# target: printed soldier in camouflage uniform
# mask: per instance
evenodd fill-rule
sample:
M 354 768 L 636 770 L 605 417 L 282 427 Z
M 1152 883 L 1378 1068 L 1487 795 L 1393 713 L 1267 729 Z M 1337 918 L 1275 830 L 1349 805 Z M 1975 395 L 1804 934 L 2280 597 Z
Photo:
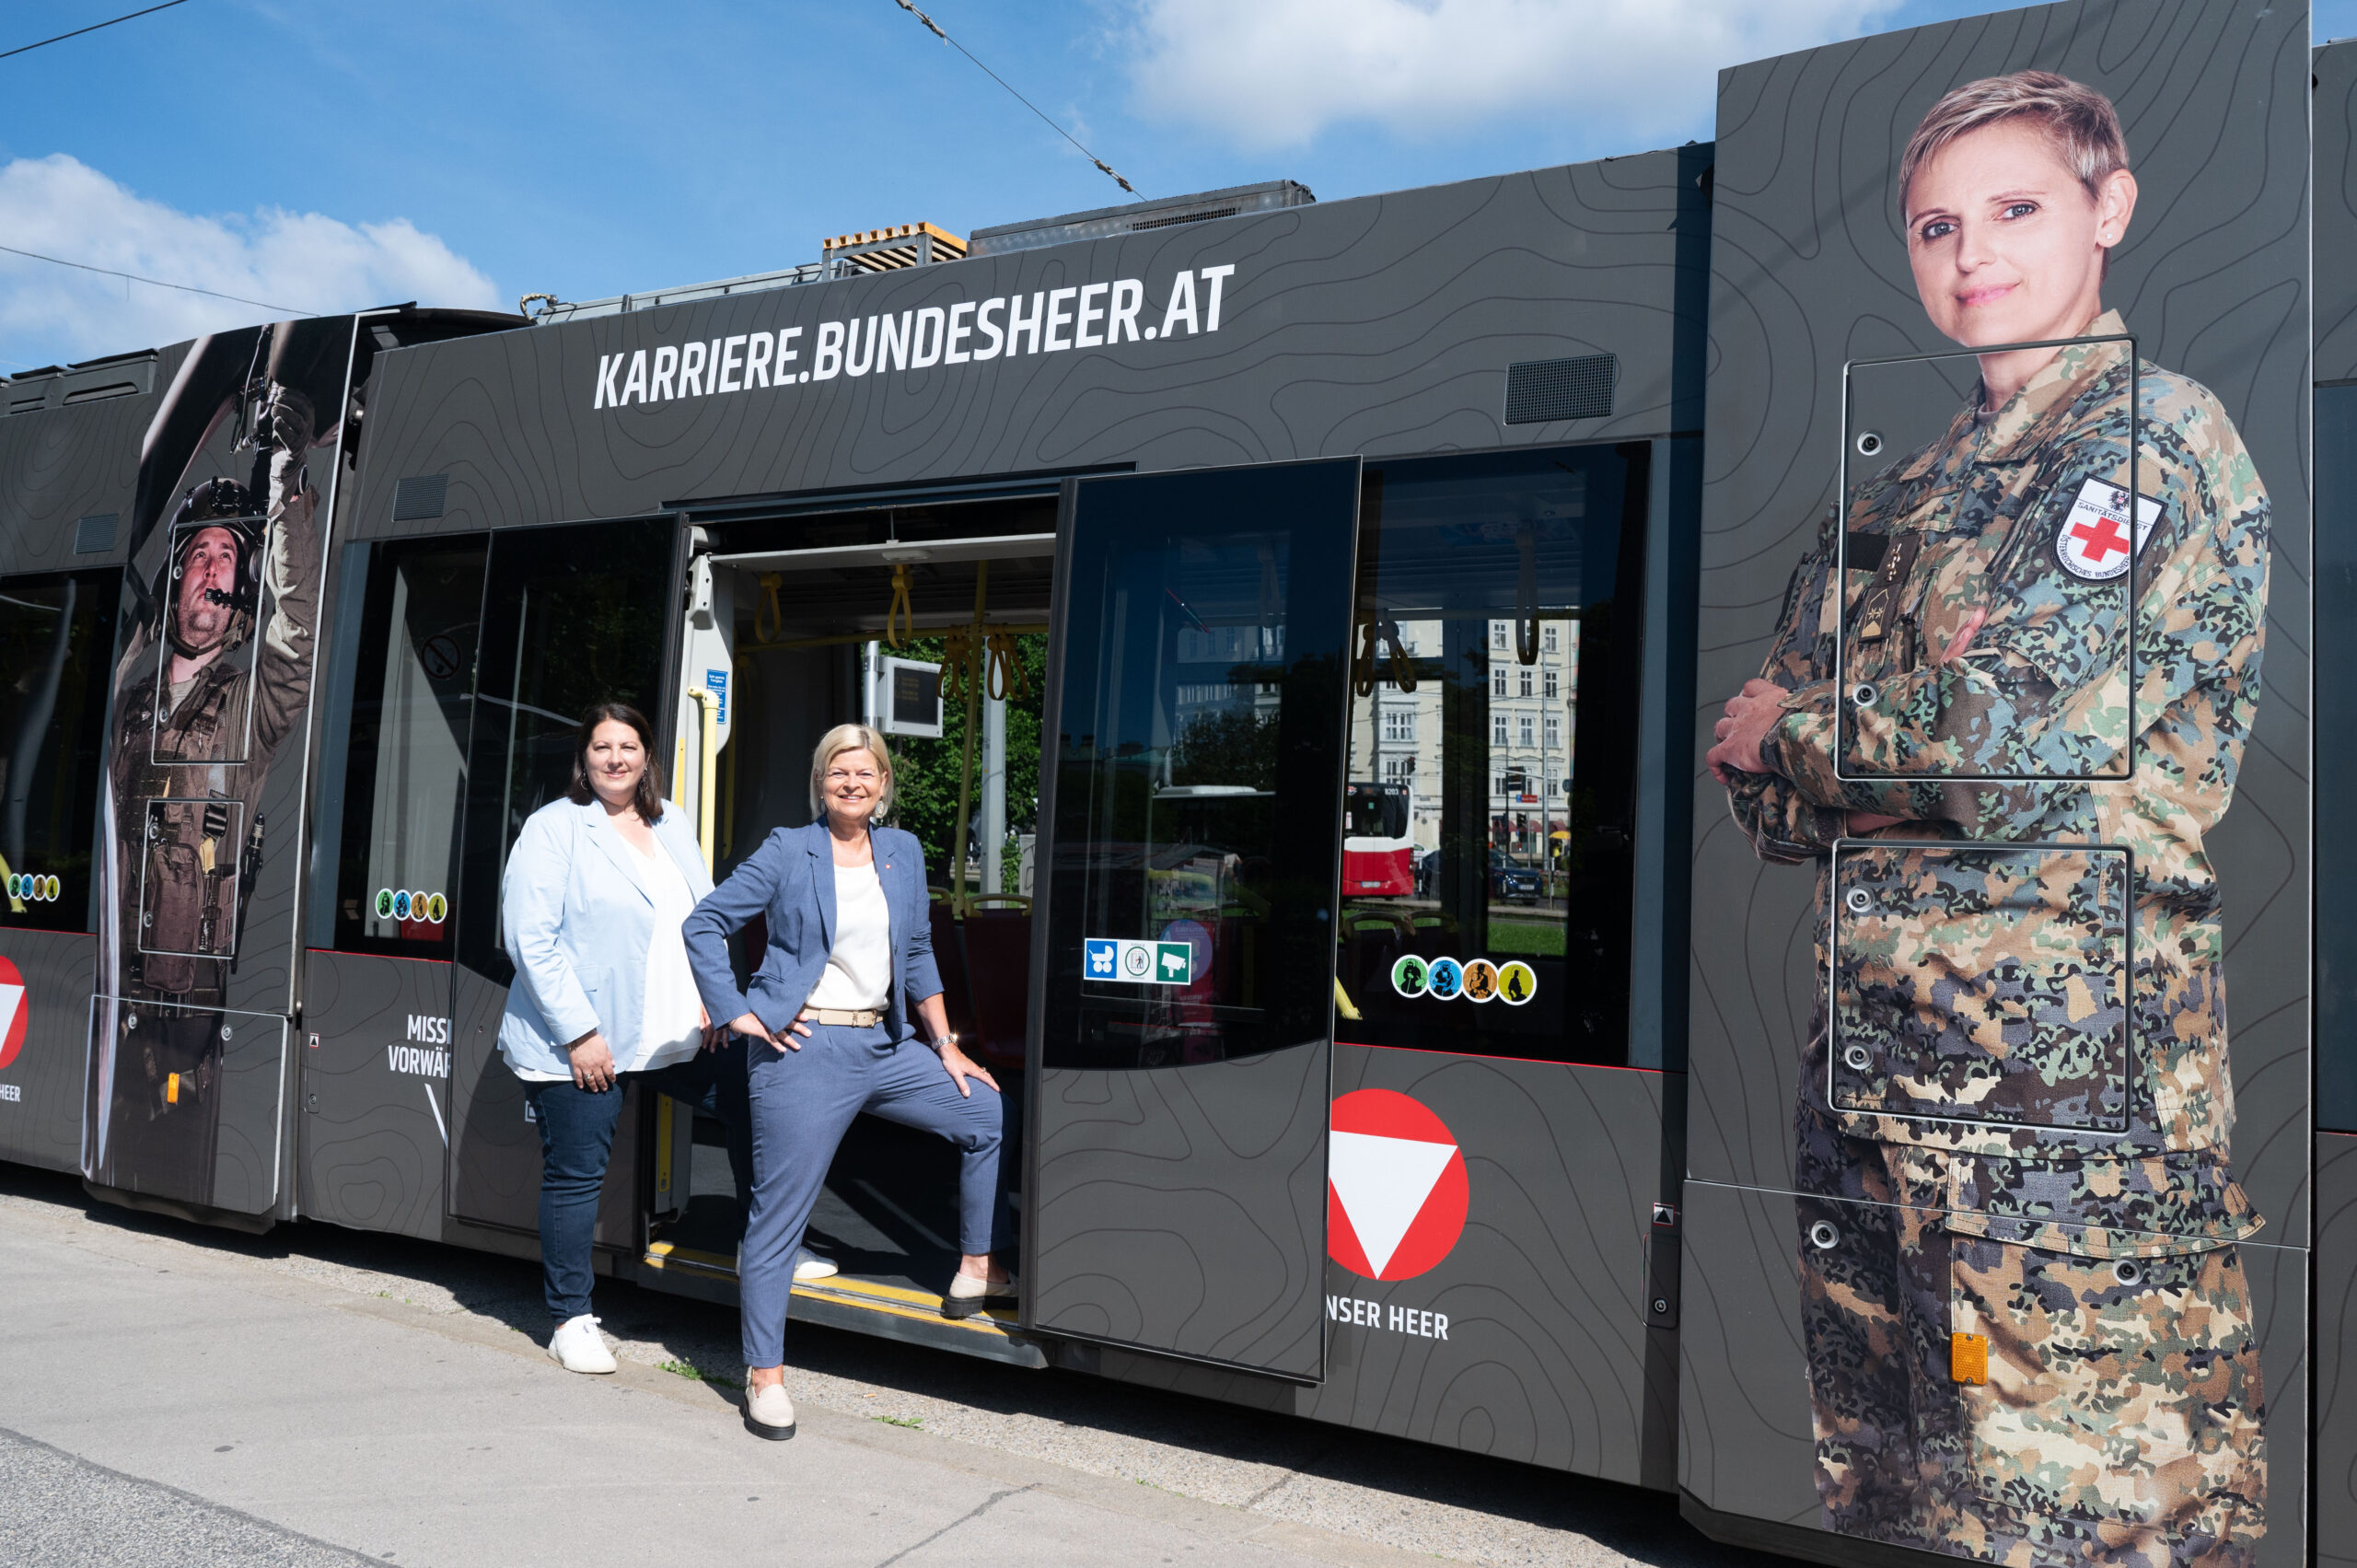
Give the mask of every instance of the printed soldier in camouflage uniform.
M 1821 1502 L 1829 1529 L 2009 1564 L 2249 1564 L 2265 1524 L 2261 1382 L 2238 1243 L 2261 1225 L 2234 1179 L 2218 888 L 2202 841 L 2226 809 L 2258 698 L 2270 513 L 2251 460 L 2217 399 L 2192 381 L 2102 341 L 1980 355 L 1982 384 L 1943 436 L 1854 487 L 1794 577 L 1765 674 L 1727 704 L 1709 761 L 1759 854 L 1819 865 L 1821 996 L 1796 1111 L 1801 1272 Z M 2124 236 L 2136 196 L 2115 113 L 2100 94 L 2055 75 L 2027 72 L 1963 87 L 1934 108 L 1910 145 L 1899 179 L 1911 265 L 1933 323 L 1967 346 L 2123 334 L 2098 297 L 2106 251 Z
M 111 1185 L 204 1203 L 212 1194 L 226 1019 L 210 1009 L 225 1007 L 246 895 L 262 851 L 266 825 L 258 807 L 271 761 L 306 704 L 312 666 L 319 559 L 316 494 L 305 469 L 314 414 L 300 392 L 272 386 L 257 423 L 269 470 L 265 515 L 243 484 L 217 478 L 192 488 L 172 519 L 158 599 L 162 620 L 135 638 L 119 666 L 110 772 L 120 1006 L 115 1041 L 110 1162 L 101 1168 Z M 253 647 L 266 587 L 272 613 Z

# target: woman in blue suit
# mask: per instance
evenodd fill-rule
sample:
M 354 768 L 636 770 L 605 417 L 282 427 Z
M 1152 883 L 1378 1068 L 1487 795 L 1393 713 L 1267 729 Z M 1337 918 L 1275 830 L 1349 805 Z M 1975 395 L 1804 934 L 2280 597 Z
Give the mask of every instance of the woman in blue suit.
M 713 885 L 687 813 L 665 809 L 647 719 L 628 705 L 593 705 L 579 726 L 570 792 L 528 817 L 506 861 L 501 891 L 505 945 L 517 969 L 498 1035 L 502 1054 L 526 1088 L 545 1150 L 539 1216 L 547 1303 L 557 1325 L 549 1353 L 571 1371 L 610 1374 L 616 1365 L 591 1314 L 593 1227 L 628 1074 L 653 1074 L 665 1093 L 707 1106 L 732 1127 L 732 1146 L 743 1142 L 742 1089 L 729 1094 L 730 1066 L 741 1086 L 743 1067 L 712 1052 L 721 1033 L 709 1028 L 680 935 L 681 923 Z
M 743 1346 L 748 1365 L 747 1427 L 765 1438 L 791 1438 L 795 1417 L 783 1384 L 783 1342 L 795 1252 L 835 1152 L 854 1117 L 864 1111 L 948 1137 L 962 1153 L 959 1192 L 961 1264 L 943 1305 L 947 1316 L 963 1317 L 1014 1292 L 1013 1277 L 991 1260 L 1008 1232 L 998 1180 L 1003 1132 L 999 1086 L 958 1049 L 948 1028 L 930 935 L 927 885 L 920 843 L 907 831 L 873 825 L 891 804 L 892 767 L 882 736 L 863 725 L 832 728 L 815 750 L 810 784 L 814 824 L 774 831 L 688 919 L 683 939 L 708 1013 L 754 1041 L 748 1053 L 755 1182 L 739 1269 Z M 737 991 L 726 938 L 757 913 L 765 914 L 770 945 L 746 995 Z

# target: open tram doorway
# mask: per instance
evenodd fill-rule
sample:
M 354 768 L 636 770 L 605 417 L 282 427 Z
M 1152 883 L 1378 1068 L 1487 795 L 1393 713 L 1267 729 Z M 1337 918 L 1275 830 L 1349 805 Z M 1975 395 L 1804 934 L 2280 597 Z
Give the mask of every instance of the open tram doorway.
M 887 498 L 702 518 L 683 644 L 673 796 L 698 815 L 716 878 L 724 878 L 774 830 L 813 821 L 808 772 L 816 743 L 834 725 L 863 720 L 884 731 L 893 753 L 895 796 L 888 819 L 924 845 L 933 940 L 952 1029 L 1004 1089 L 1009 1120 L 1004 1177 L 1019 1215 L 1025 1036 L 1028 1005 L 1040 740 L 1058 498 L 1053 485 L 945 500 Z M 937 1342 L 1038 1365 L 1042 1358 L 1028 1342 L 1007 1340 L 1011 1309 L 953 1323 L 939 1317 L 939 1299 L 956 1268 L 956 1152 L 944 1141 L 862 1116 L 840 1149 L 805 1244 L 839 1272 L 796 1283 L 796 1316 Z M 732 1294 L 746 1197 L 721 1119 L 667 1099 L 655 1107 L 654 1178 L 645 1265 L 650 1283 L 695 1294 Z M 768 938 L 757 919 L 732 946 L 741 981 L 760 961 Z

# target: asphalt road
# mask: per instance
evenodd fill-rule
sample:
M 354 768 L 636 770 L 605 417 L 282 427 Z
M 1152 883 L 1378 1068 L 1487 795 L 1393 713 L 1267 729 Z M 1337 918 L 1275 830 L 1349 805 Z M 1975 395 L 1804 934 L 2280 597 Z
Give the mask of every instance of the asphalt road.
M 1391 1564 L 1438 1559 L 1489 1564 L 1765 1568 L 1782 1562 L 1707 1542 L 1657 1494 L 1055 1372 L 1029 1372 L 847 1333 L 797 1326 L 786 1350 L 802 1435 L 784 1445 L 745 1434 L 726 1387 L 737 1376 L 734 1313 L 601 1280 L 597 1303 L 623 1369 L 610 1379 L 571 1376 L 545 1357 L 537 1265 L 303 1223 L 249 1238 L 92 1204 L 69 1178 L 0 1168 L 0 1565 L 328 1563 L 646 1565 L 727 1559 L 819 1564 Z

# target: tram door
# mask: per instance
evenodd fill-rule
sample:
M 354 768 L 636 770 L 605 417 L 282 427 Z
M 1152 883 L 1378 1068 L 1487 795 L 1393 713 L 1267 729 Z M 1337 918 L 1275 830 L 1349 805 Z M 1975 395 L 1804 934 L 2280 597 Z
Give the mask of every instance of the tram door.
M 1353 459 L 1072 482 L 1060 545 L 1042 796 L 1041 924 L 1033 961 L 1028 1326 L 1314 1382 L 1323 1376 L 1322 1299 L 1335 927 L 1348 661 L 1360 463 Z
M 498 1056 L 498 1025 L 515 971 L 502 946 L 499 893 L 507 855 L 528 816 L 565 794 L 572 778 L 574 737 L 581 713 L 595 701 L 624 701 L 660 723 L 675 587 L 679 580 L 678 524 L 667 517 L 501 531 L 493 537 L 487 571 L 475 700 L 467 750 L 461 849 L 451 917 L 457 924 L 453 977 L 450 1144 L 446 1189 L 450 1214 L 460 1220 L 536 1232 L 541 1146 L 522 1084 Z M 598 1240 L 617 1246 L 633 1243 L 635 1115 L 625 1108 L 598 1218 Z

